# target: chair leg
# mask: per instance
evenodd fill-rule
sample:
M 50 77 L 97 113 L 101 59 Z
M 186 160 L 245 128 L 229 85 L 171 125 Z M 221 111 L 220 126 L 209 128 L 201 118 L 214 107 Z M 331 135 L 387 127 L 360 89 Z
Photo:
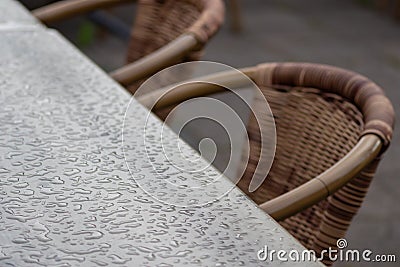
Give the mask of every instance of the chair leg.
M 235 32 L 241 32 L 243 29 L 242 17 L 239 0 L 229 0 L 229 4 L 231 19 L 231 30 Z
M 400 0 L 396 0 L 394 10 L 395 13 L 394 14 L 396 19 L 400 19 Z
M 388 0 L 376 0 L 375 3 L 376 6 L 379 10 L 383 11 L 387 11 L 388 7 L 389 9 L 390 3 L 392 1 Z

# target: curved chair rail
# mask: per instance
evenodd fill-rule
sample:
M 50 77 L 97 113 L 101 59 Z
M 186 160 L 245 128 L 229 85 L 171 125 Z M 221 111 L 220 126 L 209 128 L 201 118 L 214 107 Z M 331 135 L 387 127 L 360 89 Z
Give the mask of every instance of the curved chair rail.
M 54 3 L 37 9 L 32 12 L 35 17 L 46 24 L 69 18 L 77 15 L 86 13 L 96 9 L 98 9 L 110 7 L 124 3 L 132 2 L 134 0 L 68 0 Z
M 196 50 L 199 46 L 199 42 L 193 34 L 189 33 L 185 33 L 165 46 L 150 54 L 132 63 L 126 65 L 110 73 L 110 76 L 122 85 L 126 86 L 136 81 L 143 79 L 156 72 L 177 62 L 177 59 L 182 58 L 191 51 Z
M 168 66 L 178 62 L 191 52 L 200 50 L 203 46 L 217 31 L 223 22 L 225 9 L 222 0 L 203 0 L 196 2 L 199 9 L 201 5 L 202 11 L 200 17 L 182 34 L 165 46 L 146 56 L 134 62 L 128 64 L 110 73 L 110 76 L 122 85 L 126 86 L 147 77 L 152 74 Z M 34 16 L 41 21 L 45 23 L 49 23 L 54 22 L 98 9 L 111 7 L 119 4 L 136 1 L 134 0 L 66 0 L 48 5 L 33 11 Z

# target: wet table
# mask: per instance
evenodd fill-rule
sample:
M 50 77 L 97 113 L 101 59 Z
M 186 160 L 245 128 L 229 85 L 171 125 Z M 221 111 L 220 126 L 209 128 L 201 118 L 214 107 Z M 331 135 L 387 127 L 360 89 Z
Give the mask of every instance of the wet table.
M 130 95 L 56 32 L 41 26 L 19 5 L 9 0 L 1 0 L 0 8 L 0 58 L 0 266 L 232 266 L 265 266 L 267 263 L 257 260 L 257 252 L 266 246 L 271 250 L 285 249 L 302 251 L 303 247 L 273 220 L 237 189 L 229 190 L 233 185 L 227 178 L 220 179 L 210 187 L 198 187 L 189 194 L 179 190 L 164 191 L 158 170 L 175 169 L 164 161 L 155 167 L 151 156 L 161 152 L 155 139 L 143 144 L 143 119 L 149 112 L 133 99 L 127 112 Z M 151 115 L 148 119 L 151 132 L 158 132 L 162 123 Z M 192 199 L 201 196 L 219 199 L 202 205 Z M 125 111 L 130 123 L 123 143 L 122 133 Z M 311 266 L 316 263 L 275 262 L 269 264 Z M 188 177 L 176 170 L 167 174 L 170 179 Z M 146 185 L 149 181 L 156 189 L 150 197 Z M 219 173 L 212 168 L 203 174 L 212 177 Z M 190 148 L 182 144 L 188 155 L 197 155 Z M 166 138 L 173 138 L 173 132 L 164 128 Z
M 38 23 L 34 17 L 32 17 L 28 10 L 25 9 L 19 2 L 12 0 L 0 0 L 0 21 L 1 27 L 10 26 L 18 27 L 19 26 L 23 26 L 27 27 L 31 25 L 38 24 Z

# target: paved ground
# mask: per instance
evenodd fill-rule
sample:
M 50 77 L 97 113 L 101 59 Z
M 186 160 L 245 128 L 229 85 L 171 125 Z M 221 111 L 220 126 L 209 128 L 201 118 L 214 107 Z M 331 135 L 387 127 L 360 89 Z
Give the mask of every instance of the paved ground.
M 400 23 L 387 16 L 359 5 L 352 1 L 340 0 L 304 0 L 300 1 L 288 0 L 242 0 L 242 7 L 244 26 L 243 32 L 236 34 L 229 29 L 229 18 L 226 25 L 207 47 L 206 59 L 224 63 L 237 67 L 248 66 L 263 62 L 280 61 L 304 61 L 330 64 L 350 69 L 362 73 L 375 81 L 383 87 L 394 104 L 397 116 L 400 117 Z M 397 197 L 400 192 L 400 140 L 399 131 L 396 130 L 392 145 L 381 165 L 363 207 L 353 223 L 347 236 L 350 248 L 367 248 L 376 253 L 395 253 L 400 262 L 400 210 Z M 124 42 L 102 35 L 99 43 L 80 48 L 107 71 L 122 65 L 126 46 Z M 62 24 L 61 28 L 72 40 L 76 35 L 76 30 L 82 22 L 78 19 Z M 131 20 L 132 7 L 115 10 L 128 22 Z M 341 263 L 336 266 L 362 266 L 365 264 Z M 383 264 L 383 266 L 399 266 L 395 264 Z

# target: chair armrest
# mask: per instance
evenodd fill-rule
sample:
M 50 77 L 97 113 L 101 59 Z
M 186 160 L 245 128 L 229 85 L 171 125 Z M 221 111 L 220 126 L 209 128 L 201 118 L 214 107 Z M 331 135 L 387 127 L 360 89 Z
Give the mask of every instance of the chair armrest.
M 109 7 L 121 4 L 123 3 L 132 2 L 132 0 L 66 0 L 58 2 L 33 10 L 32 13 L 36 18 L 44 23 L 49 23 L 64 19 L 81 14 L 83 14 L 91 11 L 97 9 Z
M 184 33 L 176 39 L 165 46 L 150 54 L 132 63 L 126 65 L 110 73 L 110 76 L 122 85 L 127 86 L 133 83 L 149 76 L 164 68 L 169 66 L 177 62 L 186 55 L 190 51 L 197 49 L 199 45 L 199 41 L 195 37 L 195 36 L 189 33 Z
M 144 95 L 140 95 L 137 99 L 140 103 L 149 109 L 153 109 L 156 110 L 180 103 L 189 99 L 218 93 L 226 90 L 224 87 L 231 89 L 239 89 L 244 86 L 248 85 L 249 81 L 248 79 L 244 79 L 237 70 L 229 70 L 218 73 L 203 76 L 188 80 L 183 83 L 173 84 L 169 86 L 155 90 Z M 240 71 L 251 78 L 255 68 L 248 67 L 240 70 Z M 219 84 L 225 86 L 223 87 L 217 85 Z
M 273 217 L 277 221 L 283 220 L 315 204 L 333 194 L 342 187 L 360 172 L 375 158 L 379 155 L 383 144 L 381 139 L 376 134 L 367 134 L 362 137 L 354 148 L 342 159 L 326 171 L 308 182 L 286 193 L 260 205 L 260 208 Z

